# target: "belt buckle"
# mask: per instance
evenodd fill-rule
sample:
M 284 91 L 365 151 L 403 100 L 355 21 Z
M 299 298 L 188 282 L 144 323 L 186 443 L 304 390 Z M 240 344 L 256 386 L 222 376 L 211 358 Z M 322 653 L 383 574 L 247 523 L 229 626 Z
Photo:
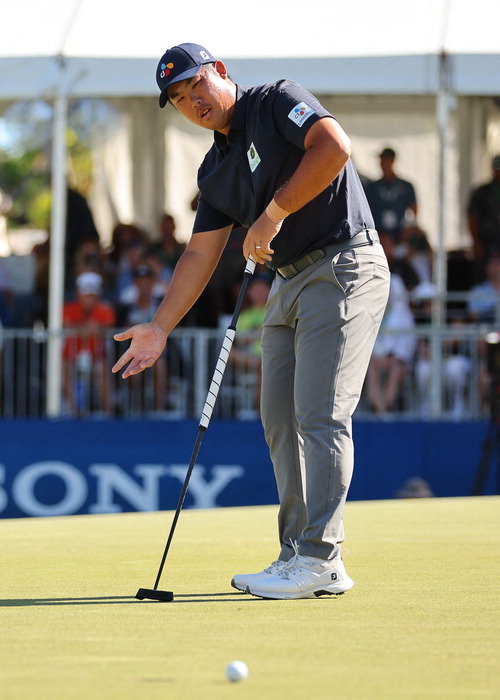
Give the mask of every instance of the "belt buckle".
M 289 270 L 292 274 L 288 275 L 281 272 L 279 267 L 277 270 L 278 274 L 284 279 L 291 279 L 303 271 L 311 265 L 324 257 L 325 253 L 324 249 L 319 249 L 307 254 L 294 263 L 291 263 L 280 269 L 288 272 Z M 295 263 L 306 263 L 299 266 Z
M 283 279 L 287 280 L 292 278 L 298 274 L 297 270 L 296 269 L 293 264 L 288 264 L 290 265 L 287 265 L 282 268 L 277 268 L 277 272 Z M 286 274 L 290 271 L 293 274 Z

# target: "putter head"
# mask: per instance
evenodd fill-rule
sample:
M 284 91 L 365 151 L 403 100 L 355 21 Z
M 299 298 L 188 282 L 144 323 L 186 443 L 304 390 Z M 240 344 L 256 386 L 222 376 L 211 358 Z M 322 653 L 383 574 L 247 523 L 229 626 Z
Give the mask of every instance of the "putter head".
M 156 600 L 160 602 L 169 602 L 173 601 L 174 597 L 173 592 L 167 591 L 163 591 L 155 589 L 150 589 L 140 588 L 137 593 L 135 597 L 139 600 L 147 599 Z

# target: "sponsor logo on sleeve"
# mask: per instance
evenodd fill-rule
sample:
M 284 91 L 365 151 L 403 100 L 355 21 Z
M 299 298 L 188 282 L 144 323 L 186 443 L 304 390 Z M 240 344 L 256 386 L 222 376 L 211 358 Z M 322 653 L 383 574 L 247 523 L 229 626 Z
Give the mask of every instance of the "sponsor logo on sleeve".
M 288 118 L 298 126 L 301 127 L 304 123 L 311 115 L 315 113 L 315 110 L 304 102 L 301 102 L 292 109 L 288 115 Z

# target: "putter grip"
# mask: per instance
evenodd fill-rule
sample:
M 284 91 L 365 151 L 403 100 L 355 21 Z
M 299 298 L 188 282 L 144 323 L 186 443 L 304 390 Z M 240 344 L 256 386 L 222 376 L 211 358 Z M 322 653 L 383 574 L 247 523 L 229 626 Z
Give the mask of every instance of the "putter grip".
M 225 335 L 211 383 L 208 392 L 199 425 L 200 427 L 205 429 L 208 427 L 219 391 L 224 373 L 226 368 L 229 356 L 235 336 L 235 329 L 228 328 Z
M 250 276 L 254 274 L 256 263 L 251 254 L 247 260 L 246 266 L 244 272 L 245 275 Z

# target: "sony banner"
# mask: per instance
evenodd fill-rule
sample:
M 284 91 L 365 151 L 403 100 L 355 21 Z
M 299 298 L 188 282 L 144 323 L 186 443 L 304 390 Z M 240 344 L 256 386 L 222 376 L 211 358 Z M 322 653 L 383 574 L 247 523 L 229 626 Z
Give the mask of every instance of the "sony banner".
M 0 518 L 168 510 L 176 508 L 198 431 L 198 424 L 192 421 L 52 420 L 0 420 Z M 434 496 L 469 496 L 476 481 L 486 427 L 485 423 L 380 422 L 372 421 L 354 424 L 355 470 L 349 493 L 349 500 L 387 499 L 401 496 L 401 489 L 417 477 L 424 480 Z M 190 481 L 185 508 L 276 504 L 277 494 L 272 467 L 260 422 L 212 421 L 203 441 Z M 497 470 L 492 455 L 480 494 L 498 494 Z
M 188 422 L 142 421 L 10 421 L 0 423 L 0 517 L 49 516 L 130 511 L 175 510 L 185 478 L 198 425 Z M 208 508 L 231 505 L 273 504 L 277 502 L 273 473 L 260 423 L 215 423 L 204 439 L 198 460 L 191 475 L 185 507 Z M 244 448 L 244 444 L 252 444 L 252 449 Z

